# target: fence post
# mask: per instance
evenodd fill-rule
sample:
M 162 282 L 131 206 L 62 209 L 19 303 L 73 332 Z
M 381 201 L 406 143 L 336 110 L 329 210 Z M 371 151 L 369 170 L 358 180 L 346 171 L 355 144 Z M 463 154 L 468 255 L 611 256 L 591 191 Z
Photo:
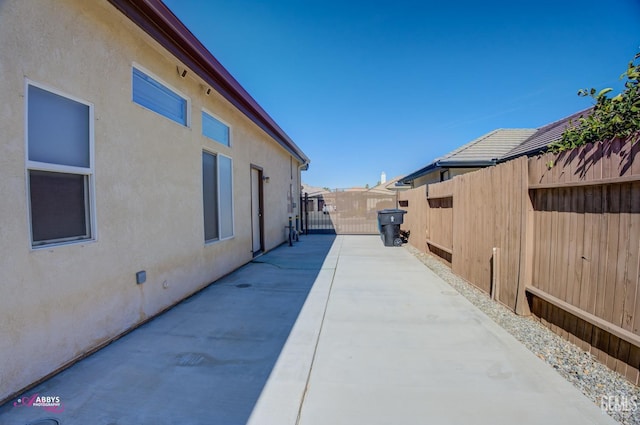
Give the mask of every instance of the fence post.
M 305 196 L 304 209 L 305 218 L 304 219 L 304 231 L 305 235 L 308 235 L 308 222 L 309 218 L 308 205 L 308 194 L 306 191 L 304 195 Z
M 492 276 L 491 299 L 494 300 L 499 301 L 500 279 L 500 263 L 499 248 L 493 247 L 492 252 L 493 250 L 492 261 Z
M 299 204 L 300 206 L 298 215 L 300 218 L 299 227 L 297 228 L 298 232 L 299 233 L 303 233 L 303 229 L 304 221 L 303 223 L 304 217 L 303 213 L 304 211 L 304 201 L 302 192 L 300 192 L 299 199 Z

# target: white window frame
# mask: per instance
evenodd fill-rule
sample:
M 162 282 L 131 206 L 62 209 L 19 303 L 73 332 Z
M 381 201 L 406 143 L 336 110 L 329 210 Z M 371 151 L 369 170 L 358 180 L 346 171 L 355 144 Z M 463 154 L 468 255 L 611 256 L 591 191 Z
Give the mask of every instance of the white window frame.
M 219 153 L 218 152 L 218 157 L 221 156 L 229 159 L 230 163 L 230 173 L 229 178 L 231 201 L 231 233 L 229 236 L 222 238 L 221 236 L 220 240 L 226 240 L 231 239 L 235 237 L 235 222 L 234 218 L 235 214 L 234 203 L 234 194 L 233 163 L 233 157 Z M 219 228 L 220 236 L 222 233 L 222 227 L 220 218 L 221 216 L 221 212 L 222 202 L 220 202 L 220 188 L 221 182 L 219 160 L 217 166 L 218 174 L 218 196 L 219 202 L 218 206 L 219 210 Z
M 186 128 L 191 128 L 191 98 L 183 93 L 183 92 L 177 89 L 172 85 L 168 83 L 149 70 L 133 61 L 130 72 L 130 86 L 131 102 L 135 105 L 160 116 L 174 123 Z M 135 69 L 145 74 L 164 86 L 164 87 L 185 100 L 186 102 L 186 110 L 185 125 L 154 110 L 147 107 L 135 101 L 134 102 L 133 70 Z
M 233 134 L 232 127 L 229 123 L 222 119 L 216 114 L 213 113 L 205 108 L 200 111 L 210 116 L 226 126 L 227 126 L 228 130 L 228 139 L 229 145 L 225 145 L 225 144 L 219 141 L 204 134 L 204 126 L 201 121 L 201 133 L 206 139 L 211 140 L 219 144 L 228 148 L 232 148 L 233 144 L 232 139 L 233 141 Z
M 234 194 L 233 163 L 233 159 L 232 157 L 206 147 L 203 147 L 201 152 L 215 156 L 216 160 L 216 188 L 215 188 L 218 201 L 217 204 L 217 213 L 218 218 L 217 222 L 218 230 L 218 237 L 210 240 L 204 240 L 204 245 L 211 245 L 227 240 L 235 238 L 235 209 Z M 220 176 L 219 157 L 221 156 L 228 158 L 231 162 L 231 173 L 230 177 L 231 191 L 231 235 L 226 237 L 221 237 L 222 233 L 221 222 L 221 210 L 220 189 L 221 181 Z M 204 187 L 202 187 L 200 192 L 204 192 Z M 201 210 L 204 212 L 204 203 Z M 204 229 L 204 220 L 203 222 L 203 231 Z M 201 174 L 203 171 L 201 167 Z
M 24 104 L 25 164 L 25 173 L 28 221 L 29 245 L 31 250 L 49 249 L 58 246 L 78 244 L 84 244 L 97 241 L 97 228 L 95 186 L 95 167 L 94 148 L 95 144 L 94 131 L 94 104 L 59 90 L 46 84 L 41 83 L 25 78 L 24 93 L 25 100 Z M 79 103 L 88 106 L 89 110 L 89 168 L 34 161 L 29 159 L 29 86 L 33 86 L 51 93 Z M 30 171 L 56 172 L 69 174 L 82 175 L 87 179 L 85 191 L 85 206 L 88 216 L 89 237 L 82 239 L 75 237 L 64 239 L 58 239 L 48 243 L 44 242 L 34 245 L 32 223 L 30 176 Z

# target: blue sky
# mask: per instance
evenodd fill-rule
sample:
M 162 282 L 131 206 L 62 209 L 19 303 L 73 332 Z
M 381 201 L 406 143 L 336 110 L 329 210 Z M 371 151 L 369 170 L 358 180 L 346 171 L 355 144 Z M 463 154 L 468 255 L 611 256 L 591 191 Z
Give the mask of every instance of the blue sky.
M 617 93 L 623 88 L 619 77 L 634 54 L 640 50 L 640 0 L 614 0 L 460 1 L 298 0 L 267 1 L 249 0 L 164 0 L 171 9 L 312 160 L 309 171 L 303 172 L 303 181 L 314 186 L 344 187 L 376 185 L 382 171 L 390 178 L 411 173 L 444 154 L 496 128 L 536 128 L 590 106 L 591 102 L 576 95 L 577 89 L 613 87 Z

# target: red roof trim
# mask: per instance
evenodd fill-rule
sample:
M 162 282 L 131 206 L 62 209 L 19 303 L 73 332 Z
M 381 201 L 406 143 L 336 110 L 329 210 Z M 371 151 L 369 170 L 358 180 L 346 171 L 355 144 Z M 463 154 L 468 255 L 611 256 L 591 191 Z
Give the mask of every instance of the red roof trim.
M 171 11 L 161 0 L 107 0 L 170 52 L 192 70 L 288 151 L 304 164 L 310 161 L 302 151 L 235 79 L 206 48 Z

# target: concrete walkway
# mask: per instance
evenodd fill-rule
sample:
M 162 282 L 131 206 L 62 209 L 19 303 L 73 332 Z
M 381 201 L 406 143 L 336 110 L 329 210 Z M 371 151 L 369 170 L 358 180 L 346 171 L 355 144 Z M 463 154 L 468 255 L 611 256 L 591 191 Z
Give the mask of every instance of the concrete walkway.
M 616 423 L 570 384 L 434 274 L 406 250 L 397 248 L 384 248 L 378 237 L 339 236 L 333 247 L 249 421 L 250 425 L 290 424 L 295 425 L 500 424 L 612 424 Z
M 237 425 L 248 423 L 252 425 L 455 424 L 615 424 L 600 409 L 435 275 L 404 248 L 385 248 L 377 236 L 317 236 L 303 237 L 294 247 L 282 246 L 216 283 L 177 307 L 25 394 L 60 396 L 65 412 L 47 412 L 40 408 L 6 404 L 0 408 L 0 425 L 23 425 L 40 418 L 56 418 L 61 425 Z

